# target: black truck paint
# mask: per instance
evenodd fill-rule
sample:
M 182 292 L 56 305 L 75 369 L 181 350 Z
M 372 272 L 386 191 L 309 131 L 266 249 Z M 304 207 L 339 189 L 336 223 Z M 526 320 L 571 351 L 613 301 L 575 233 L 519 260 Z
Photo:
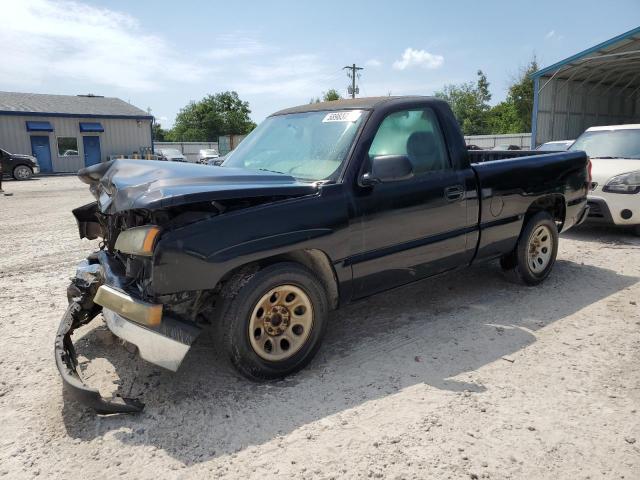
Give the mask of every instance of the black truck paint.
M 39 165 L 35 157 L 30 155 L 11 153 L 0 148 L 0 172 L 4 175 L 9 175 L 18 180 L 25 180 L 40 172 Z
M 331 308 L 398 286 L 478 262 L 505 257 L 513 253 L 528 218 L 541 210 L 549 213 L 561 232 L 585 220 L 589 177 L 585 152 L 567 152 L 536 155 L 531 152 L 468 151 L 454 116 L 446 102 L 427 97 L 384 97 L 307 105 L 277 112 L 274 116 L 320 111 L 362 110 L 365 115 L 341 168 L 330 178 L 312 183 L 283 174 L 228 167 L 229 159 L 222 167 L 135 160 L 117 160 L 80 170 L 79 177 L 88 184 L 98 201 L 75 210 L 81 237 L 106 239 L 103 255 L 120 264 L 126 292 L 143 300 L 162 303 L 168 316 L 193 328 L 204 313 L 212 317 L 210 308 L 231 277 L 247 268 L 259 269 L 280 261 L 295 261 L 307 267 L 321 280 Z M 446 145 L 448 168 L 386 182 L 373 178 L 369 149 L 383 119 L 396 112 L 426 108 L 434 111 Z M 143 224 L 161 225 L 162 231 L 151 258 L 137 258 L 113 251 L 118 232 Z M 64 382 L 77 392 L 78 382 L 66 380 L 74 369 L 74 352 L 62 344 L 75 328 L 71 325 L 59 332 L 56 356 Z M 91 294 L 76 287 L 70 296 L 72 306 L 79 302 L 92 309 Z M 104 398 L 97 405 L 80 392 L 76 397 L 104 412 Z M 402 165 L 402 159 L 389 159 L 389 164 Z M 97 281 L 110 284 L 103 274 Z M 74 324 L 83 324 L 94 312 Z M 108 411 L 120 411 L 117 404 Z

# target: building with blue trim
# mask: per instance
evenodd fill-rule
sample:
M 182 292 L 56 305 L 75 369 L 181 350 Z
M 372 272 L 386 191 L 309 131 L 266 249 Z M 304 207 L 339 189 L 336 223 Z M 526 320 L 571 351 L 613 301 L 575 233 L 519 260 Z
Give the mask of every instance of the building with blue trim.
M 152 151 L 152 127 L 153 117 L 146 112 L 120 99 L 91 95 L 72 96 L 7 92 L 0 92 L 0 148 L 11 153 L 28 154 L 37 156 L 42 172 L 75 172 L 83 167 L 106 161 L 113 157 L 126 156 Z
M 543 143 L 554 140 L 574 139 L 590 126 L 640 123 L 640 26 L 540 70 L 532 75 L 534 82 L 534 102 L 532 114 L 532 148 Z

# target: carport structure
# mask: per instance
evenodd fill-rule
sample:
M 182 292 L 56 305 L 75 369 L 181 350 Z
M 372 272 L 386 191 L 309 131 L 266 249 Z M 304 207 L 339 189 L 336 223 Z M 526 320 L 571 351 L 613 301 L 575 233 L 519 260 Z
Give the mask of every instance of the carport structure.
M 556 140 L 574 139 L 590 126 L 632 123 L 640 123 L 640 26 L 629 31 L 540 70 L 532 75 L 534 82 L 534 102 L 532 114 L 532 148 L 549 141 Z

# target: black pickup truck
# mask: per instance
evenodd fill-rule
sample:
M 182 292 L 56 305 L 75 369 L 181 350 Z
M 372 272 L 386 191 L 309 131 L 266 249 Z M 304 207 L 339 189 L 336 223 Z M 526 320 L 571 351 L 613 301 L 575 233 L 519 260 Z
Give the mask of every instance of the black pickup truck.
M 10 175 L 17 180 L 26 180 L 31 178 L 35 174 L 40 173 L 40 168 L 36 157 L 29 155 L 11 153 L 0 148 L 0 171 L 5 175 Z
M 79 178 L 88 184 L 97 201 L 74 210 L 82 238 L 103 238 L 100 249 L 81 263 L 68 290 L 69 306 L 55 339 L 55 358 L 62 378 L 74 397 L 101 413 L 138 411 L 144 407 L 140 400 L 117 397 L 106 399 L 81 381 L 70 333 L 102 312 L 108 328 L 119 337 L 136 345 L 142 359 L 175 371 L 205 325 L 212 327 L 219 346 L 242 374 L 260 380 L 280 378 L 304 367 L 318 351 L 331 310 L 373 294 L 474 263 L 496 259 L 512 278 L 532 286 L 548 277 L 557 255 L 558 234 L 585 220 L 590 180 L 589 160 L 583 151 L 534 155 L 529 152 L 468 151 L 448 104 L 430 97 L 385 97 L 347 100 L 300 106 L 272 114 L 232 152 L 221 167 L 137 160 L 116 160 L 80 170 Z

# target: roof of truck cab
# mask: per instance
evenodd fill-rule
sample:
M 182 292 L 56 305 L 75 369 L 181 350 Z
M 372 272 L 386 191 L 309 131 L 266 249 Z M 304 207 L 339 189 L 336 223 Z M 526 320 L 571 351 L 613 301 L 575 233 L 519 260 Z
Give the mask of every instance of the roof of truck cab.
M 382 105 L 389 106 L 395 103 L 403 103 L 413 101 L 441 101 L 432 96 L 381 96 L 379 97 L 364 97 L 353 99 L 344 99 L 333 101 L 306 104 L 281 110 L 274 113 L 270 116 L 317 111 L 329 111 L 353 109 L 363 109 L 368 110 L 376 108 Z

